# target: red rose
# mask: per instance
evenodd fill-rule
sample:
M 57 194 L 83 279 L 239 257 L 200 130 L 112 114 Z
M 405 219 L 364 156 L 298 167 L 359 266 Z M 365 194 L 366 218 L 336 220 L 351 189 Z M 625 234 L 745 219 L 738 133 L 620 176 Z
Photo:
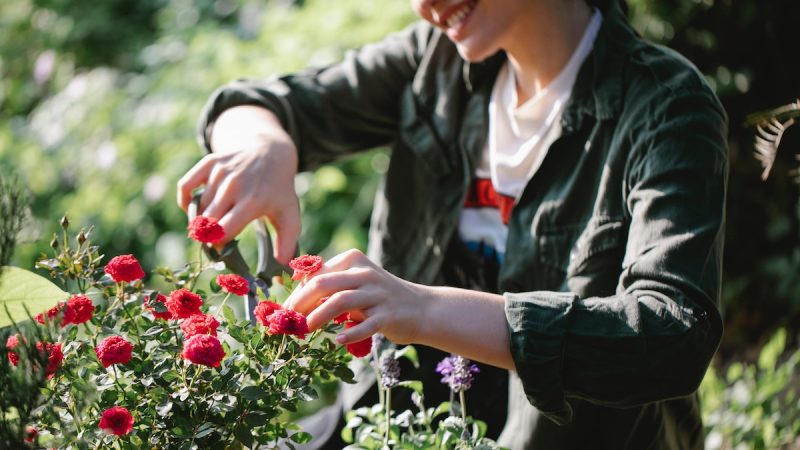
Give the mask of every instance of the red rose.
M 184 333 L 185 339 L 198 334 L 205 334 L 215 336 L 217 336 L 217 330 L 219 323 L 215 317 L 209 315 L 200 314 L 191 316 L 183 321 L 180 326 Z
M 182 357 L 188 360 L 194 364 L 204 365 L 210 367 L 219 367 L 221 361 L 225 355 L 221 343 L 217 337 L 205 334 L 197 334 L 185 340 L 183 347 Z
M 27 426 L 26 428 L 24 441 L 28 443 L 30 443 L 34 442 L 34 441 L 38 435 L 38 431 L 35 427 L 31 426 Z
M 356 357 L 363 357 L 367 355 L 371 352 L 372 344 L 372 337 L 370 336 L 363 340 L 348 344 L 346 344 L 346 348 L 349 353 Z M 345 327 L 349 329 L 359 324 L 356 322 L 350 321 L 350 322 L 345 323 Z
M 134 256 L 129 254 L 130 255 L 122 255 L 112 258 L 104 268 L 104 272 L 110 275 L 113 280 L 118 283 L 123 282 L 130 282 L 141 279 L 146 276 L 139 263 Z
M 131 433 L 134 421 L 133 417 L 125 407 L 115 406 L 104 411 L 99 422 L 99 428 L 110 434 L 120 436 Z
M 165 320 L 170 320 L 173 318 L 172 315 L 168 309 L 162 312 L 157 312 L 153 306 L 150 302 L 150 297 L 146 296 L 144 299 L 143 305 L 146 310 L 152 313 L 155 318 Z M 166 308 L 167 297 L 163 294 L 159 293 L 153 303 L 161 303 Z
M 248 294 L 249 290 L 249 282 L 244 278 L 235 274 L 221 274 L 216 278 L 216 282 L 227 292 L 240 296 L 244 296 Z
M 126 364 L 130 361 L 133 349 L 133 345 L 120 336 L 110 336 L 102 341 L 95 349 L 97 356 L 104 368 L 108 367 L 115 364 Z
M 323 261 L 321 257 L 314 255 L 302 255 L 290 261 L 289 265 L 294 271 L 292 278 L 294 280 L 299 280 L 310 274 L 311 274 L 317 271 L 322 267 Z
M 55 373 L 63 360 L 64 357 L 60 343 L 56 344 L 45 342 L 37 342 L 36 346 L 39 352 L 48 354 L 48 365 L 45 372 L 48 379 L 52 379 Z
M 268 330 L 269 334 L 286 334 L 298 336 L 301 340 L 305 338 L 305 334 L 309 332 L 305 316 L 293 310 L 285 309 L 279 309 L 272 313 L 267 319 L 269 326 Z
M 169 312 L 171 313 L 173 319 L 187 318 L 196 314 L 202 314 L 200 308 L 203 302 L 202 297 L 184 288 L 181 288 L 170 293 L 169 297 L 165 302 Z
M 333 322 L 336 324 L 343 324 L 349 321 L 350 319 L 350 314 L 349 312 L 345 312 L 333 318 Z
M 269 328 L 269 317 L 276 311 L 282 309 L 282 305 L 269 301 L 262 301 L 257 304 L 254 310 L 254 314 L 256 317 L 258 322 L 264 326 Z
M 74 318 L 74 311 L 66 306 L 65 302 L 59 302 L 57 305 L 51 308 L 44 313 L 38 314 L 34 319 L 41 324 L 45 324 L 47 321 L 52 322 L 57 318 L 59 314 L 63 314 L 60 325 L 64 326 L 72 322 Z
M 223 228 L 216 219 L 203 216 L 196 216 L 187 227 L 188 231 L 188 236 L 193 239 L 202 243 L 208 243 L 213 244 L 219 242 L 224 238 L 225 232 Z
M 91 299 L 84 295 L 73 295 L 68 301 L 65 308 L 64 321 L 66 323 L 79 324 L 84 323 L 90 320 L 95 308 Z
M 9 361 L 13 366 L 17 366 L 19 362 L 19 356 L 14 350 L 19 344 L 19 340 L 16 335 L 12 335 L 7 338 L 6 344 L 6 349 L 8 350 L 7 357 Z
M 333 318 L 333 322 L 336 324 L 342 324 L 350 320 L 349 312 L 345 312 Z M 320 304 L 324 303 L 325 302 L 329 299 L 329 296 L 325 296 L 327 297 L 324 297 L 319 300 Z

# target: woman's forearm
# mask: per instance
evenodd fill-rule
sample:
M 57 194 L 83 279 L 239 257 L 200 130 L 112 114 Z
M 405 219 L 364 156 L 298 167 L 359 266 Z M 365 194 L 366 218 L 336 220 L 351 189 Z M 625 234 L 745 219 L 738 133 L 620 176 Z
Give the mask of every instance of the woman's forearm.
M 419 343 L 457 354 L 470 359 L 513 371 L 514 365 L 509 349 L 509 337 L 504 307 L 504 299 L 501 295 L 448 287 L 438 287 L 420 286 L 421 292 L 432 298 L 425 313 L 420 319 L 422 323 L 418 338 Z

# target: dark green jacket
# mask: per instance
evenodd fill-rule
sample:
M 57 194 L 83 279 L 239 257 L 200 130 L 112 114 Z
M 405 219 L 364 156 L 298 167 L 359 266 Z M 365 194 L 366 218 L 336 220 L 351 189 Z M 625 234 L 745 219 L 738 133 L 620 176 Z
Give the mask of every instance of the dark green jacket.
M 702 449 L 703 435 L 695 393 L 722 334 L 719 301 L 727 165 L 726 116 L 719 102 L 695 68 L 676 53 L 637 38 L 617 6 L 607 9 L 593 50 L 581 68 L 562 121 L 563 135 L 554 143 L 511 214 L 505 260 L 499 275 L 499 286 L 505 297 L 511 349 L 519 378 L 511 384 L 509 423 L 500 441 L 513 449 Z M 383 145 L 392 146 L 390 167 L 375 206 L 369 254 L 397 276 L 423 283 L 437 283 L 445 246 L 455 231 L 465 196 L 487 136 L 488 102 L 493 81 L 505 55 L 499 54 L 479 64 L 466 64 L 443 33 L 422 22 L 380 42 L 349 53 L 340 64 L 271 80 L 234 82 L 218 91 L 209 103 L 201 130 L 206 136 L 219 112 L 236 104 L 260 104 L 276 112 L 298 146 L 302 169 L 311 169 L 357 151 Z

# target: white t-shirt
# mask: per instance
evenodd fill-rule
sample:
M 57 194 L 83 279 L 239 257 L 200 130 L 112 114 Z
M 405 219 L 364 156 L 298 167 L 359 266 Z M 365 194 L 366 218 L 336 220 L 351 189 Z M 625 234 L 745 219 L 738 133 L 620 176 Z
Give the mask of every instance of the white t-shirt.
M 602 19 L 600 12 L 596 10 L 583 35 L 581 41 L 568 62 L 556 78 L 545 88 L 518 107 L 515 75 L 507 63 L 501 68 L 494 85 L 489 104 L 489 128 L 487 142 L 473 180 L 460 218 L 459 231 L 461 239 L 472 249 L 482 248 L 484 252 L 496 253 L 501 261 L 505 252 L 507 233 L 507 223 L 514 205 L 521 195 L 526 185 L 541 164 L 549 147 L 561 134 L 560 121 L 564 107 L 569 99 L 579 69 L 591 50 Z

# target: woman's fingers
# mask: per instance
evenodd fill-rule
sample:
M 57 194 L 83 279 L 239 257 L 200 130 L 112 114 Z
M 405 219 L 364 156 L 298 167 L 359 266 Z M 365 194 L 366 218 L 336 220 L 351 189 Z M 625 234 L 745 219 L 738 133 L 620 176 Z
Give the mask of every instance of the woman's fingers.
M 382 321 L 379 315 L 372 316 L 350 328 L 347 328 L 338 334 L 337 333 L 336 340 L 338 344 L 348 344 L 360 341 L 368 338 L 380 331 Z
M 297 311 L 305 315 L 309 314 L 319 305 L 319 299 L 331 296 L 340 291 L 359 289 L 371 281 L 370 270 L 362 267 L 356 267 L 339 270 L 334 266 L 324 267 L 318 272 L 304 285 L 294 291 L 287 300 L 286 307 Z
M 363 290 L 344 290 L 331 295 L 326 301 L 322 303 L 307 316 L 307 322 L 309 329 L 314 330 L 329 322 L 339 315 L 349 311 L 366 309 L 374 304 L 375 295 Z
M 277 261 L 283 264 L 287 264 L 294 255 L 297 246 L 297 242 L 301 232 L 301 224 L 299 203 L 295 195 L 286 207 L 278 214 L 270 219 L 275 231 L 275 247 L 273 251 L 273 255 Z
M 178 182 L 177 197 L 177 201 L 181 208 L 185 210 L 187 209 L 192 197 L 192 191 L 196 188 L 205 184 L 208 177 L 216 162 L 216 155 L 207 155 L 192 167 Z
M 207 180 L 206 179 L 204 190 L 200 200 L 198 211 L 200 213 L 204 213 L 213 200 L 217 197 L 217 192 L 219 188 L 226 180 L 226 173 L 221 169 L 219 163 L 210 170 Z
M 235 238 L 248 224 L 253 219 L 250 214 L 245 204 L 241 203 L 236 203 L 231 205 L 230 209 L 224 212 L 219 220 L 219 224 L 224 228 L 225 235 L 222 241 L 227 242 Z M 213 217 L 210 206 L 208 214 L 211 217 Z

